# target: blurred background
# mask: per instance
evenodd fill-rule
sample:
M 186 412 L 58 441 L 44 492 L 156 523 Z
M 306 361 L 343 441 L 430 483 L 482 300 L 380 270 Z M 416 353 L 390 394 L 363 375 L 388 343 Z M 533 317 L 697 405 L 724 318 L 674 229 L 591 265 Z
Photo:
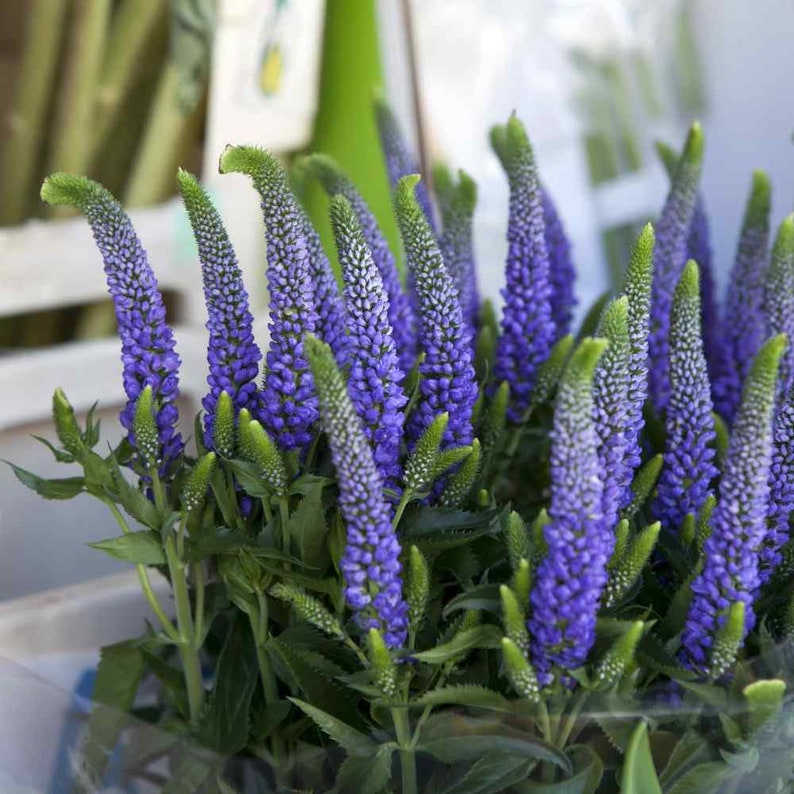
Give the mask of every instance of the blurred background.
M 702 190 L 711 222 L 718 278 L 723 282 L 730 268 L 752 168 L 764 168 L 774 177 L 774 223 L 794 207 L 794 107 L 787 93 L 794 77 L 794 7 L 784 0 L 521 0 L 92 0 L 0 0 L 0 456 L 45 475 L 66 476 L 30 434 L 51 436 L 48 420 L 51 392 L 60 385 L 82 413 L 99 399 L 105 439 L 118 438 L 116 415 L 123 401 L 118 344 L 99 257 L 84 221 L 44 207 L 37 198 L 42 177 L 55 170 L 89 174 L 109 187 L 127 205 L 156 269 L 178 337 L 186 415 L 194 413 L 203 394 L 206 370 L 200 272 L 186 217 L 174 196 L 178 164 L 200 174 L 220 204 L 257 308 L 265 309 L 263 234 L 256 199 L 245 178 L 217 175 L 218 156 L 227 143 L 257 143 L 289 159 L 310 149 L 331 153 L 357 182 L 395 247 L 397 236 L 371 108 L 373 91 L 383 90 L 425 166 L 440 160 L 471 172 L 480 187 L 476 226 L 479 279 L 486 297 L 499 301 L 505 250 L 507 183 L 488 145 L 488 129 L 516 110 L 528 126 L 543 179 L 553 195 L 573 244 L 580 311 L 620 276 L 636 229 L 659 213 L 668 183 L 653 146 L 660 139 L 679 147 L 690 120 L 701 118 L 708 139 Z M 0 471 L 0 600 L 87 579 L 122 568 L 84 544 L 114 534 L 102 507 L 83 496 L 69 503 L 45 502 L 23 488 L 5 466 Z M 305 200 L 330 249 L 324 196 L 310 185 Z M 260 311 L 259 345 L 266 346 L 265 312 Z

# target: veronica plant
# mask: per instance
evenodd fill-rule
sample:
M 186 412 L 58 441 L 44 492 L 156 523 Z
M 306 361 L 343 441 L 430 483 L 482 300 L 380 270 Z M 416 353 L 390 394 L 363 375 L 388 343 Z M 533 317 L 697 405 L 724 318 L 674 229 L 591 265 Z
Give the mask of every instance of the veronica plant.
M 503 318 L 476 296 L 471 242 L 475 189 L 468 177 L 438 179 L 441 228 L 434 226 L 432 200 L 388 108 L 377 109 L 412 289 L 404 293 L 390 252 L 360 194 L 327 156 L 310 156 L 307 172 L 327 188 L 344 289 L 338 291 L 319 243 L 275 158 L 253 146 L 228 148 L 220 170 L 249 174 L 261 200 L 266 232 L 270 318 L 264 381 L 256 383 L 259 349 L 240 269 L 218 213 L 194 177 L 180 172 L 180 186 L 197 242 L 208 315 L 208 392 L 203 399 L 194 445 L 181 442 L 176 413 L 178 360 L 155 277 L 128 218 L 107 191 L 86 179 L 56 175 L 44 182 L 43 198 L 80 207 L 93 228 L 116 307 L 127 401 L 120 418 L 127 436 L 116 448 L 100 451 L 99 425 L 57 390 L 52 403 L 57 442 L 44 442 L 73 475 L 52 481 L 15 467 L 19 480 L 45 497 L 65 499 L 87 492 L 108 507 L 121 533 L 91 545 L 134 566 L 154 619 L 141 636 L 103 649 L 94 692 L 112 711 L 97 708 L 87 720 L 75 765 L 75 791 L 94 791 L 108 784 L 109 764 L 123 728 L 118 711 L 135 713 L 163 732 L 133 755 L 124 772 L 151 782 L 166 774 L 163 791 L 472 792 L 785 791 L 794 779 L 788 689 L 794 681 L 784 642 L 794 635 L 794 547 L 787 532 L 794 501 L 794 391 L 790 386 L 791 222 L 783 223 L 767 270 L 745 245 L 732 289 L 766 284 L 766 298 L 743 304 L 745 326 L 761 329 L 752 350 L 742 352 L 742 393 L 729 435 L 711 411 L 712 386 L 703 329 L 706 263 L 685 262 L 688 255 L 707 256 L 705 204 L 697 198 L 703 133 L 692 127 L 657 227 L 641 230 L 620 293 L 595 307 L 574 339 L 571 257 L 562 229 L 565 207 L 555 208 L 541 183 L 526 131 L 515 116 L 491 134 L 511 188 Z M 166 574 L 174 598 L 161 599 L 151 577 Z

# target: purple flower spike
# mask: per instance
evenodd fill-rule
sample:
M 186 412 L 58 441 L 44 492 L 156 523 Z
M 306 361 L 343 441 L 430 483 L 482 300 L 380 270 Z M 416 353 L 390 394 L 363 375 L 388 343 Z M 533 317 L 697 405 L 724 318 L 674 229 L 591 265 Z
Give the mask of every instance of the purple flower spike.
M 769 336 L 784 332 L 788 339 L 794 341 L 794 213 L 781 223 L 774 242 L 770 264 L 766 271 L 764 289 L 764 313 L 766 321 L 766 331 Z M 794 343 L 787 346 L 780 367 L 779 395 L 785 397 L 794 382 Z
M 551 289 L 552 287 L 551 302 L 552 316 L 556 326 L 558 338 L 566 335 L 570 330 L 574 310 L 577 303 L 574 293 L 576 274 L 571 255 L 571 246 L 556 207 L 548 191 L 544 188 L 542 192 L 542 198 L 545 226 L 545 237 L 549 255 Z
M 341 366 L 347 364 L 348 348 L 346 308 L 330 263 L 319 236 L 308 216 L 301 208 L 301 212 L 310 260 L 310 276 L 314 289 L 314 305 L 317 316 L 317 331 L 320 338 L 329 344 Z
M 459 293 L 465 321 L 472 340 L 475 340 L 479 309 L 479 294 L 473 245 L 473 215 L 477 199 L 477 185 L 464 171 L 460 170 L 457 184 L 453 179 L 449 171 L 443 166 L 437 166 L 434 170 L 434 183 L 440 206 L 443 229 L 439 242 L 444 262 L 453 278 Z
M 688 236 L 693 213 L 701 170 L 704 143 L 702 129 L 696 121 L 690 129 L 666 202 L 656 228 L 656 244 L 654 252 L 654 273 L 651 310 L 651 327 L 649 341 L 649 388 L 652 401 L 657 413 L 661 413 L 666 406 L 670 391 L 668 368 L 669 326 L 673 295 L 686 261 Z
M 654 513 L 666 530 L 678 531 L 686 515 L 697 515 L 710 492 L 710 483 L 718 473 L 713 461 L 715 435 L 710 388 L 701 332 L 700 288 L 697 264 L 692 259 L 686 265 L 674 297 L 670 329 L 670 366 L 669 371 L 671 392 L 665 415 L 666 438 L 663 467 L 659 481 Z
M 552 315 L 549 253 L 547 248 L 541 191 L 531 147 L 522 123 L 513 115 L 505 128 L 496 128 L 492 133 L 492 140 L 509 179 L 510 191 L 506 285 L 502 292 L 505 300 L 502 321 L 502 333 L 497 344 L 495 363 L 495 383 L 509 383 L 511 403 L 507 413 L 513 421 L 520 421 L 529 405 L 538 367 L 549 357 L 556 331 Z
M 198 247 L 202 270 L 204 293 L 208 314 L 209 341 L 207 354 L 209 367 L 208 383 L 211 391 L 201 400 L 204 410 L 204 444 L 209 449 L 213 449 L 213 431 L 217 401 L 221 392 L 226 391 L 232 398 L 236 413 L 244 407 L 257 416 L 259 412 L 259 398 L 256 383 L 261 353 L 253 337 L 253 318 L 249 309 L 248 297 L 236 256 L 219 214 L 206 193 L 193 175 L 180 169 L 178 175 L 179 185 Z
M 345 288 L 345 298 L 348 309 L 350 333 L 350 368 L 348 391 L 364 427 L 364 431 L 373 449 L 375 464 L 386 485 L 395 489 L 401 473 L 399 461 L 404 419 L 403 408 L 407 400 L 400 384 L 404 374 L 400 371 L 388 313 L 388 301 L 380 275 L 364 239 L 361 227 L 349 202 L 341 195 L 331 200 L 331 216 Z
M 403 595 L 399 543 L 391 522 L 391 509 L 382 496 L 383 483 L 379 474 L 360 419 L 346 389 L 344 379 L 328 346 L 310 335 L 304 343 L 320 399 L 322 422 L 328 439 L 339 485 L 339 507 L 346 526 L 347 541 L 341 565 L 345 583 L 345 598 L 362 630 L 376 628 L 383 632 L 386 643 L 391 648 L 402 646 L 407 635 L 408 607 Z
M 388 178 L 393 190 L 397 187 L 399 180 L 406 176 L 420 173 L 419 161 L 413 152 L 401 130 L 394 113 L 386 102 L 380 99 L 376 99 L 374 104 L 377 125 L 387 170 Z M 419 182 L 416 188 L 416 198 L 423 211 L 434 234 L 437 234 L 437 226 L 430 196 L 424 182 Z
M 763 312 L 764 296 L 764 273 L 768 252 L 770 201 L 771 187 L 768 176 L 763 171 L 755 171 L 751 191 L 746 208 L 735 260 L 728 287 L 723 328 L 725 341 L 727 367 L 715 384 L 715 406 L 727 423 L 731 424 L 740 400 L 742 386 L 753 359 L 766 335 Z
M 593 388 L 593 397 L 598 439 L 598 451 L 603 490 L 602 512 L 609 556 L 614 544 L 614 529 L 625 492 L 631 485 L 631 471 L 628 467 L 626 458 L 628 413 L 627 395 L 630 378 L 630 346 L 628 330 L 628 299 L 624 296 L 613 301 L 607 308 L 599 324 L 597 335 L 608 340 L 608 347 L 600 359 L 594 375 Z
M 779 361 L 785 345 L 785 337 L 777 336 L 768 341 L 758 353 L 744 383 L 742 400 L 733 426 L 725 465 L 720 482 L 718 501 L 711 518 L 711 533 L 704 545 L 704 567 L 692 584 L 693 595 L 682 636 L 682 656 L 688 665 L 698 670 L 708 670 L 715 633 L 724 625 L 730 605 L 741 600 L 745 605 L 745 634 L 753 628 L 755 620 L 752 606 L 760 585 L 758 555 L 765 537 L 772 452 L 773 419 Z
M 366 241 L 379 272 L 388 296 L 389 318 L 398 352 L 401 371 L 408 373 L 414 365 L 416 357 L 416 330 L 417 322 L 410 298 L 402 287 L 394 256 L 372 212 L 362 196 L 333 160 L 325 155 L 312 155 L 305 160 L 310 170 L 319 180 L 329 195 L 342 195 L 349 201 L 359 221 Z
M 472 352 L 464 322 L 458 294 L 440 253 L 436 239 L 414 194 L 419 176 L 408 176 L 399 181 L 395 195 L 395 208 L 409 267 L 413 275 L 420 308 L 420 350 L 426 355 L 420 367 L 420 397 L 409 421 L 409 438 L 414 444 L 438 414 L 447 412 L 450 418 L 444 438 L 444 446 L 470 445 L 473 437 L 472 415 L 478 392 L 472 360 Z
M 585 339 L 571 357 L 558 387 L 550 452 L 551 488 L 550 522 L 542 530 L 549 551 L 538 566 L 530 595 L 531 613 L 528 624 L 531 641 L 531 656 L 540 682 L 547 686 L 553 679 L 552 664 L 565 671 L 576 669 L 583 664 L 595 639 L 595 627 L 600 598 L 607 579 L 608 550 L 601 507 L 603 495 L 592 392 L 594 370 L 606 344 L 603 340 Z
M 648 394 L 648 344 L 655 237 L 653 227 L 648 223 L 638 237 L 627 269 L 623 291 L 628 300 L 627 320 L 630 350 L 629 359 L 629 378 L 627 390 L 626 425 L 626 447 L 625 454 L 627 476 L 631 477 L 641 462 L 640 435 L 644 426 L 643 410 Z M 626 507 L 632 499 L 631 487 L 626 487 L 620 507 Z
M 165 319 L 165 306 L 146 254 L 128 217 L 119 204 L 103 186 L 89 179 L 60 173 L 47 177 L 41 191 L 42 199 L 51 205 L 68 205 L 80 210 L 86 216 L 103 259 L 109 293 L 112 297 L 122 346 L 123 382 L 128 400 L 120 416 L 121 423 L 127 431 L 130 444 L 134 447 L 133 424 L 136 400 L 146 386 L 151 386 L 160 446 L 161 473 L 166 472 L 169 463 L 180 454 L 183 446 L 180 434 L 176 430 L 178 419 L 177 399 L 179 395 L 178 378 L 180 359 L 176 352 L 173 334 Z
M 310 253 L 301 210 L 287 185 L 286 177 L 281 167 L 270 154 L 256 147 L 241 146 L 227 148 L 221 157 L 220 168 L 222 173 L 236 172 L 249 175 L 261 197 L 267 240 L 267 272 L 270 297 L 270 346 L 266 358 L 266 372 L 262 396 L 260 417 L 265 428 L 283 451 L 305 448 L 312 439 L 312 429 L 318 415 L 318 405 L 310 371 L 303 352 L 303 339 L 306 333 L 314 333 L 319 326 L 314 304 L 314 287 L 312 283 Z

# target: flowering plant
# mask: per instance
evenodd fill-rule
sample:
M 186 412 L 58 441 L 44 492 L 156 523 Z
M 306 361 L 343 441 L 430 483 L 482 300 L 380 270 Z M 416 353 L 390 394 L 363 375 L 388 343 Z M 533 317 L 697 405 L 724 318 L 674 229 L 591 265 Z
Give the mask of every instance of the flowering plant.
M 331 158 L 313 154 L 300 167 L 327 189 L 343 285 L 341 292 L 320 241 L 276 159 L 255 147 L 229 147 L 220 158 L 220 171 L 248 174 L 261 198 L 266 233 L 271 332 L 261 387 L 256 382 L 261 357 L 240 269 L 220 216 L 193 175 L 180 171 L 179 184 L 198 246 L 207 308 L 209 387 L 190 447 L 177 430 L 179 359 L 152 268 L 126 215 L 106 189 L 87 179 L 56 173 L 43 183 L 43 200 L 83 210 L 100 248 L 122 338 L 126 439 L 101 455 L 98 422 L 79 423 L 63 392 L 54 393 L 57 460 L 83 468 L 80 476 L 48 481 L 15 467 L 19 480 L 49 499 L 89 493 L 107 504 L 123 534 L 92 545 L 135 566 L 157 621 L 144 636 L 103 649 L 95 696 L 215 753 L 205 762 L 180 763 L 168 741 L 137 756 L 171 761 L 164 791 L 233 791 L 248 785 L 229 759 L 244 758 L 259 791 L 440 792 L 672 792 L 733 790 L 782 791 L 793 779 L 786 639 L 794 633 L 794 545 L 788 535 L 794 496 L 794 355 L 786 343 L 794 323 L 794 216 L 784 220 L 768 257 L 770 187 L 764 174 L 755 175 L 724 310 L 715 309 L 706 213 L 698 189 L 703 147 L 702 129 L 693 124 L 680 157 L 661 147 L 673 181 L 660 218 L 640 233 L 619 294 L 603 296 L 572 336 L 574 269 L 562 222 L 538 171 L 526 132 L 515 115 L 490 135 L 510 185 L 505 301 L 501 321 L 478 299 L 472 242 L 476 187 L 467 174 L 436 170 L 434 203 L 387 107 L 377 114 L 408 271 L 405 282 L 366 202 Z M 89 719 L 79 770 L 84 789 L 100 784 L 122 724 L 103 709 Z M 150 586 L 153 569 L 172 584 L 174 617 Z M 146 677 L 159 685 L 156 704 L 139 705 L 135 696 Z

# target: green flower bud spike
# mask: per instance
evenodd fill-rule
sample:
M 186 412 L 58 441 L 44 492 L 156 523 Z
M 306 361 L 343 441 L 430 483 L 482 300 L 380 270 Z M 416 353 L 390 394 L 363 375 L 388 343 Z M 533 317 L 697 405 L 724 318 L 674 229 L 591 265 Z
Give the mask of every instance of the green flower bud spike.
M 538 368 L 535 384 L 533 388 L 529 410 L 531 411 L 549 401 L 570 356 L 574 343 L 574 337 L 571 333 L 557 340 L 552 348 L 548 358 Z
M 340 639 L 344 637 L 344 633 L 340 623 L 319 600 L 309 595 L 299 588 L 288 584 L 278 583 L 269 588 L 269 594 L 275 598 L 289 604 L 297 615 L 303 620 L 329 635 Z
M 62 390 L 58 387 L 53 394 L 53 415 L 57 436 L 64 449 L 78 460 L 82 457 L 86 450 L 81 429 L 75 416 L 74 410 Z
M 153 395 L 151 386 L 147 385 L 140 393 L 136 402 L 133 423 L 133 428 L 136 448 L 144 465 L 150 469 L 157 466 L 160 451 L 159 436 L 153 408 Z
M 636 621 L 631 626 L 615 643 L 607 652 L 596 668 L 595 679 L 599 686 L 605 688 L 610 688 L 618 684 L 623 677 L 630 669 L 633 664 L 635 652 L 644 630 L 644 622 Z
M 213 445 L 216 452 L 223 458 L 233 458 L 235 453 L 235 416 L 232 398 L 226 391 L 220 393 L 217 401 L 215 418 L 213 428 Z
M 250 414 L 246 409 L 241 409 L 239 417 L 239 445 L 241 457 L 257 466 L 266 482 L 279 497 L 286 492 L 288 485 L 288 477 L 285 463 L 281 453 L 273 441 L 258 421 L 251 419 Z
M 745 604 L 741 601 L 735 601 L 729 608 L 725 623 L 716 632 L 710 658 L 708 674 L 711 679 L 717 679 L 724 675 L 733 664 L 744 640 L 745 610 Z
M 622 519 L 631 519 L 646 502 L 656 485 L 663 465 L 663 454 L 658 454 L 649 460 L 637 471 L 631 484 L 632 498 L 630 504 L 624 509 L 619 512 Z
M 604 607 L 608 608 L 613 606 L 623 598 L 639 577 L 655 546 L 660 530 L 660 522 L 655 522 L 644 529 L 630 542 L 627 552 L 617 566 L 611 570 L 602 601 Z
M 502 619 L 506 637 L 514 643 L 525 657 L 529 654 L 529 636 L 526 626 L 526 616 L 513 591 L 505 585 L 500 585 L 500 598 L 502 610 Z
M 404 479 L 406 487 L 409 491 L 421 490 L 432 485 L 439 456 L 439 448 L 449 420 L 449 415 L 445 412 L 437 416 L 427 428 L 419 439 L 406 464 Z
M 516 644 L 505 636 L 502 640 L 502 653 L 507 675 L 515 691 L 523 698 L 537 704 L 540 700 L 540 688 L 535 670 Z
M 695 542 L 699 552 L 702 556 L 704 549 L 704 545 L 711 533 L 711 527 L 710 523 L 712 514 L 717 503 L 716 497 L 710 494 L 702 506 L 695 523 Z
M 416 546 L 411 546 L 409 553 L 406 569 L 405 594 L 408 605 L 409 631 L 410 636 L 414 637 L 421 627 L 425 614 L 428 601 L 430 576 L 427 561 Z
M 513 510 L 504 520 L 503 535 L 509 561 L 514 572 L 522 559 L 529 559 L 531 555 L 531 547 L 530 538 L 525 524 L 521 516 Z
M 613 552 L 608 564 L 609 571 L 617 567 L 625 554 L 627 549 L 630 535 L 629 526 L 629 521 L 623 518 L 618 524 L 615 531 L 615 544 Z
M 368 653 L 375 684 L 384 694 L 389 699 L 394 698 L 398 691 L 397 668 L 386 646 L 382 635 L 378 629 L 370 628 L 368 638 Z
M 210 480 L 216 464 L 216 454 L 211 451 L 202 456 L 188 478 L 182 493 L 182 505 L 185 512 L 190 513 L 202 507 Z
M 482 461 L 481 446 L 478 439 L 474 439 L 471 446 L 471 451 L 461 464 L 457 471 L 448 478 L 440 502 L 442 506 L 450 508 L 457 508 L 466 501 L 480 473 Z
M 434 481 L 449 469 L 458 464 L 470 456 L 472 449 L 472 445 L 467 445 L 449 449 L 442 452 L 437 456 L 435 465 L 433 469 L 432 478 Z
M 528 604 L 532 581 L 532 570 L 528 559 L 522 558 L 519 562 L 514 572 L 512 583 L 512 589 L 516 596 L 519 604 Z

